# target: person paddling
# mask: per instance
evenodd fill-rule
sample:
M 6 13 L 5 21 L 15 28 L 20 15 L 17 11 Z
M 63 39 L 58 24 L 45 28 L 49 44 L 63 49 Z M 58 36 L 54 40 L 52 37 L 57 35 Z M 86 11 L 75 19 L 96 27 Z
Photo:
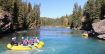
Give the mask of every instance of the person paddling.
M 13 37 L 12 40 L 11 44 L 14 45 L 18 45 L 17 40 L 16 42 L 16 37 Z
M 28 40 L 26 39 L 24 40 L 23 41 L 23 46 L 27 46 L 28 44 Z

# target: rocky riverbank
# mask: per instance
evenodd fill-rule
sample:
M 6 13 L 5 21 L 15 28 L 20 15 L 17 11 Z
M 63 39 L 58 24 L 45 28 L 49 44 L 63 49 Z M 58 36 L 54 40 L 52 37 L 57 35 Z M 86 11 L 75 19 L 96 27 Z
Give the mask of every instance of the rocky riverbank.
M 5 11 L 1 10 L 0 11 L 0 33 L 4 33 L 7 32 L 8 34 L 8 31 L 11 31 L 12 19 L 11 14 Z
M 98 35 L 96 36 L 100 39 L 105 39 L 105 19 L 103 20 L 98 21 L 100 22 L 94 23 L 92 25 L 94 30 Z
M 28 24 L 28 25 L 27 29 L 22 22 L 21 24 L 13 22 L 13 17 L 11 13 L 10 15 L 10 13 L 6 11 L 0 10 L 0 36 L 2 34 L 6 34 L 17 31 L 24 30 L 28 30 L 26 29 L 30 30 L 28 29 L 34 29 L 38 30 L 40 27 L 39 21 L 37 20 L 34 21 Z M 32 21 L 31 19 L 30 21 Z

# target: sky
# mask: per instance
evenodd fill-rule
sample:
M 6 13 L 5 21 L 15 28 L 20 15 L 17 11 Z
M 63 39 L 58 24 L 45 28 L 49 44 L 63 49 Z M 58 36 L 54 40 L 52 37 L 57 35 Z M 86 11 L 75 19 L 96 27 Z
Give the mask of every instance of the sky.
M 82 6 L 80 7 L 83 7 L 87 0 L 27 0 L 28 3 L 29 1 L 32 5 L 37 4 L 39 4 L 40 2 L 41 6 L 40 8 L 41 14 L 41 15 L 39 16 L 44 17 L 54 18 L 63 16 L 67 14 L 68 15 L 72 14 L 73 9 L 74 5 L 75 2 L 76 4 L 76 2 L 80 5 Z

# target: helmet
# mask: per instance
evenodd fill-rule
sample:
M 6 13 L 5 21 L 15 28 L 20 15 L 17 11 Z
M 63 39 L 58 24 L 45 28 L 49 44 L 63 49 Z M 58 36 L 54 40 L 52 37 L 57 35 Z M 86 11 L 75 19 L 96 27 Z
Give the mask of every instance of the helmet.
M 14 40 L 14 38 L 11 39 Z
M 24 39 L 24 37 L 21 38 Z
M 16 39 L 16 37 L 13 38 Z

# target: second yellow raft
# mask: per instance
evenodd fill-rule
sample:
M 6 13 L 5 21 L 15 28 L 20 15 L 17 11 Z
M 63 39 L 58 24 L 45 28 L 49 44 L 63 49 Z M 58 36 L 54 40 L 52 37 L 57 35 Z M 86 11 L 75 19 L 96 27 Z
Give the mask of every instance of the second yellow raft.
M 87 34 L 83 34 L 82 35 L 84 38 L 88 38 L 89 35 Z

